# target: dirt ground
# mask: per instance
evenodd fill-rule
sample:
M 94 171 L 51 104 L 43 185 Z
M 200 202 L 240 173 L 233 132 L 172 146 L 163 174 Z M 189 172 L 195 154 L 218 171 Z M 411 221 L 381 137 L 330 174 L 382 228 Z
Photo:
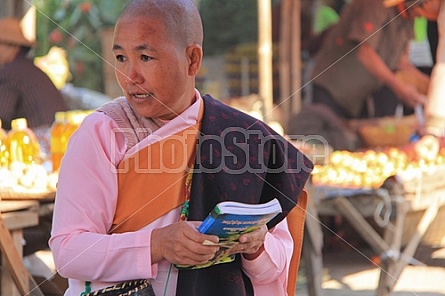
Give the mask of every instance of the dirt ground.
M 322 296 L 376 296 L 376 289 L 378 284 L 380 269 L 370 261 L 372 253 L 366 249 L 359 252 L 347 250 L 325 250 L 323 256 L 324 265 L 323 272 Z M 441 248 L 436 248 L 424 246 L 420 246 L 415 255 L 415 259 L 424 264 L 423 266 L 415 265 L 410 265 L 405 268 L 398 280 L 392 295 L 397 296 L 436 296 L 445 295 L 445 247 Z M 304 273 L 304 266 L 301 266 L 297 287 L 296 296 L 308 296 L 306 281 Z

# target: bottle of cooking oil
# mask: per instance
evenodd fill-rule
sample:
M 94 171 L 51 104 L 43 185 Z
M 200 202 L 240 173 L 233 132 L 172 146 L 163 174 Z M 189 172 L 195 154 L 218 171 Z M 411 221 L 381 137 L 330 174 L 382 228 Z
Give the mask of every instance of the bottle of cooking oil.
M 7 142 L 7 135 L 6 131 L 2 128 L 2 122 L 0 118 L 0 168 L 3 167 L 7 167 L 9 162 L 9 150 Z
M 7 137 L 9 148 L 10 163 L 16 162 L 20 162 L 26 164 L 41 164 L 40 153 L 40 148 L 38 140 L 36 136 L 32 130 L 28 128 L 27 122 L 26 118 L 18 118 L 11 121 L 11 130 L 8 132 Z
M 7 134 L 5 130 L 3 129 L 2 125 L 2 121 L 0 118 L 0 137 L 2 138 L 6 137 Z
M 61 111 L 55 113 L 55 120 L 51 127 L 50 132 L 50 151 L 53 171 L 57 171 L 60 166 L 61 160 L 65 152 L 66 148 L 67 137 L 65 136 L 64 132 L 66 125 L 66 113 Z
M 72 135 L 75 132 L 82 122 L 85 116 L 84 112 L 80 110 L 73 110 L 67 112 L 67 122 L 65 130 L 65 136 L 69 139 Z

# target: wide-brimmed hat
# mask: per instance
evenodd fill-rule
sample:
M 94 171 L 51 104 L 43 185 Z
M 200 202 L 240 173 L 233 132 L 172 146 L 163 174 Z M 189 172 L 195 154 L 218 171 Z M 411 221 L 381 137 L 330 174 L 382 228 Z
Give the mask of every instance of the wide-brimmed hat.
M 6 43 L 10 44 L 23 46 L 28 47 L 32 47 L 35 43 L 25 38 L 21 29 L 20 25 L 20 21 L 18 19 L 11 17 L 6 18 L 0 18 L 0 43 Z
M 427 0 L 384 0 L 383 2 L 385 7 L 392 7 L 398 5 L 400 3 L 405 2 L 409 4 L 417 5 L 421 4 Z

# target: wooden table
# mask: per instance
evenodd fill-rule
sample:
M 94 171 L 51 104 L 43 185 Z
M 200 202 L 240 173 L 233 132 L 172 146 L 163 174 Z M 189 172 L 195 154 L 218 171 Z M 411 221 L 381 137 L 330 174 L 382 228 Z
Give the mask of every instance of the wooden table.
M 30 280 L 29 275 L 22 261 L 23 249 L 23 229 L 27 227 L 38 225 L 39 221 L 39 202 L 30 200 L 10 201 L 0 200 L 0 204 L 1 220 L 0 218 L 1 233 L 2 268 L 1 277 L 1 296 L 13 296 L 24 295 L 23 290 L 29 290 Z
M 395 285 L 404 268 L 410 263 L 417 263 L 413 256 L 422 238 L 435 218 L 440 207 L 445 205 L 445 188 L 435 190 L 427 194 L 420 192 L 401 196 L 392 194 L 383 189 L 372 191 L 337 190 L 331 189 L 321 190 L 309 183 L 307 188 L 311 202 L 308 206 L 305 243 L 303 247 L 303 259 L 306 263 L 309 295 L 314 296 L 323 295 L 321 286 L 323 237 L 318 217 L 322 215 L 340 215 L 347 219 L 350 223 L 377 254 L 380 254 L 381 262 L 381 269 L 379 282 L 376 291 L 376 295 L 381 296 L 391 295 Z M 423 211 L 421 219 L 412 235 L 407 240 L 402 246 L 402 240 L 407 214 L 413 211 Z M 373 218 L 383 228 L 383 236 L 368 222 L 367 218 Z

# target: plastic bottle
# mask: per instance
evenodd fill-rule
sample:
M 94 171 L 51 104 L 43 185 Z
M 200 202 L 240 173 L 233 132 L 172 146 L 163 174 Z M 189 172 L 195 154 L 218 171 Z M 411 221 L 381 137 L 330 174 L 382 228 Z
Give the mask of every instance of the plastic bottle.
M 2 127 L 2 121 L 0 118 L 0 138 L 5 138 L 7 134 L 7 133 Z
M 74 111 L 68 111 L 67 114 L 67 124 L 65 130 L 65 135 L 68 141 L 71 136 L 74 132 L 75 132 L 82 122 L 86 115 L 84 111 L 76 110 L 72 110 Z
M 0 168 L 3 167 L 7 167 L 9 163 L 9 150 L 7 140 L 7 135 L 6 131 L 2 128 L 2 122 L 0 118 Z
M 19 162 L 26 164 L 41 164 L 40 153 L 40 148 L 38 140 L 36 136 L 32 130 L 28 128 L 27 124 L 27 120 L 24 118 L 19 118 L 11 121 L 11 129 L 7 135 L 7 139 L 9 146 L 10 159 L 10 163 Z
M 74 132 L 76 128 L 74 124 L 74 118 L 76 117 L 76 113 L 79 111 L 73 110 L 66 112 L 66 124 L 64 130 L 64 135 L 69 141 L 69 139 Z M 66 147 L 65 148 L 66 150 Z
M 65 135 L 64 136 L 64 131 L 66 123 L 66 112 L 55 112 L 55 120 L 51 127 L 50 132 L 50 150 L 52 165 L 52 170 L 57 171 L 60 166 L 61 160 L 65 152 L 67 139 Z

